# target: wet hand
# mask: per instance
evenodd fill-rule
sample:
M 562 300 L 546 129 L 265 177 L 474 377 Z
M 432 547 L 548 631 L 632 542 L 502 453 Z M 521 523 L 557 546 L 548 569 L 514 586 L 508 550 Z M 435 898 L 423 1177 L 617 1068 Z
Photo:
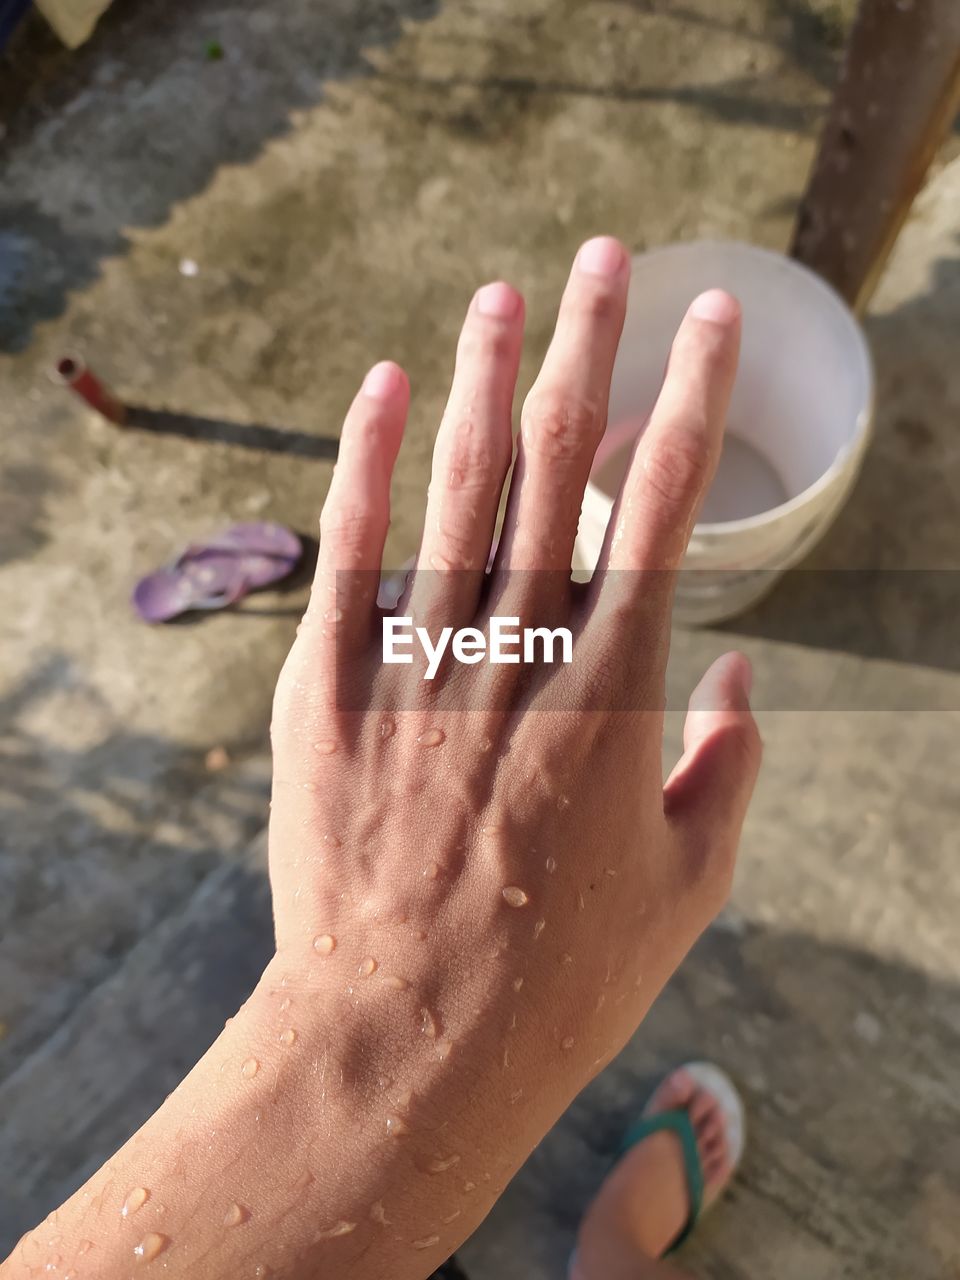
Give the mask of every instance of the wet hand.
M 387 362 L 372 369 L 346 417 L 339 459 L 321 520 L 321 550 L 311 602 L 278 685 L 273 726 L 275 781 L 269 840 L 279 954 L 265 978 L 280 1034 L 292 1036 L 332 1107 L 351 1118 L 365 1185 L 324 1201 L 332 1274 L 425 1275 L 470 1232 L 527 1154 L 579 1090 L 621 1049 L 684 954 L 724 901 L 761 748 L 748 703 L 749 666 L 734 653 L 711 667 L 691 702 L 683 759 L 665 785 L 661 772 L 662 707 L 672 580 L 717 460 L 738 355 L 740 312 L 731 297 L 714 291 L 694 301 L 677 334 L 661 392 L 626 474 L 599 567 L 589 586 L 572 583 L 569 572 L 583 488 L 607 420 L 607 400 L 628 289 L 629 257 L 615 240 L 586 243 L 574 263 L 549 351 L 523 407 L 516 463 L 493 569 L 486 573 L 513 448 L 512 408 L 522 341 L 524 302 L 507 284 L 489 284 L 474 296 L 461 333 L 450 399 L 438 432 L 420 556 L 398 611 L 436 638 L 444 626 L 489 634 L 491 616 L 570 630 L 574 652 L 569 666 L 459 665 L 449 651 L 429 682 L 422 667 L 385 665 L 377 588 L 389 518 L 389 486 L 407 415 L 409 390 L 403 370 Z

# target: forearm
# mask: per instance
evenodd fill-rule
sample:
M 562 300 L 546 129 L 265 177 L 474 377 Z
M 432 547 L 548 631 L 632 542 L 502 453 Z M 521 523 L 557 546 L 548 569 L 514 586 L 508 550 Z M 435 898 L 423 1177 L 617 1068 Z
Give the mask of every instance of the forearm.
M 392 993 L 411 1008 L 403 1021 L 407 1044 L 401 1056 L 396 1029 L 386 1025 L 382 985 L 346 1017 L 349 994 L 283 977 L 275 960 L 256 991 L 177 1090 L 137 1134 L 57 1212 L 25 1237 L 2 1270 L 3 1280 L 25 1280 L 52 1262 L 60 1274 L 126 1280 L 134 1264 L 153 1265 L 169 1277 L 228 1277 L 282 1274 L 286 1277 L 423 1280 L 486 1213 L 510 1173 L 496 1157 L 496 1137 L 472 1134 L 463 1067 L 450 1074 L 448 1055 L 468 1049 L 469 1033 L 454 1048 L 421 1031 L 419 1012 L 402 991 Z M 457 1100 L 447 1097 L 452 1075 L 456 1080 Z

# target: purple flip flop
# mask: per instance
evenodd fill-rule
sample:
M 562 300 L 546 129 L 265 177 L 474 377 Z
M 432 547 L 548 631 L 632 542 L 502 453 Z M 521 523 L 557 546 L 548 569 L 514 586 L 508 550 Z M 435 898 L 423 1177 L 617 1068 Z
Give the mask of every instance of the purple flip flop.
M 166 622 L 189 610 L 213 610 L 228 607 L 250 592 L 279 582 L 290 574 L 300 561 L 303 551 L 301 540 L 290 530 L 276 523 L 238 523 L 203 542 L 186 547 L 174 562 L 139 580 L 133 591 L 132 603 L 140 618 L 149 623 Z

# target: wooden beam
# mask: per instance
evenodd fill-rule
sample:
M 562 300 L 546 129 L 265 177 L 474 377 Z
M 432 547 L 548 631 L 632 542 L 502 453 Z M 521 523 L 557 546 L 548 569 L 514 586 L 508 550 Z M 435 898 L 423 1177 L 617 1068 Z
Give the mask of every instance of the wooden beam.
M 791 254 L 827 279 L 855 310 L 863 311 L 937 150 L 960 110 L 960 0 L 862 0 L 851 34 L 840 79 L 795 225 Z

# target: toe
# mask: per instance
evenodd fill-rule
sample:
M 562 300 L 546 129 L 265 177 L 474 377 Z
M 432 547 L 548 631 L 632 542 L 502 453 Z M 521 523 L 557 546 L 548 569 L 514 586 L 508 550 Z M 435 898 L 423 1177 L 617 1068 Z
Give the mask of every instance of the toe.
M 699 1147 L 709 1147 L 718 1142 L 722 1142 L 724 1129 L 723 1116 L 717 1111 L 709 1111 L 706 1117 L 696 1126 L 696 1141 Z
M 699 1133 L 703 1125 L 718 1115 L 719 1109 L 716 1101 L 707 1091 L 697 1088 L 694 1093 L 689 1103 L 688 1112 L 695 1129 Z
M 648 1114 L 654 1114 L 673 1109 L 687 1109 L 697 1090 L 694 1081 L 683 1068 L 679 1068 L 669 1075 L 654 1092 L 646 1109 Z

